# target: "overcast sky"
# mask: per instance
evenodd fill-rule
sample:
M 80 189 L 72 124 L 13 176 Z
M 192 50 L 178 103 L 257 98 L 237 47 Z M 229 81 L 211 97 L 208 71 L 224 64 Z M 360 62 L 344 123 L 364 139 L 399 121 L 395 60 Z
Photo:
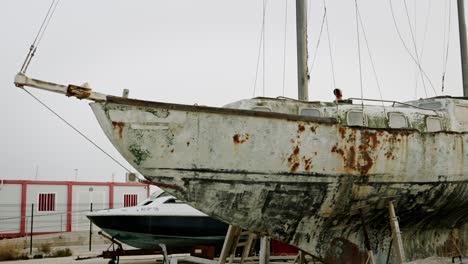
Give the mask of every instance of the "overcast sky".
M 119 96 L 124 88 L 130 89 L 130 97 L 147 100 L 216 106 L 253 96 L 262 19 L 263 0 L 143 0 L 137 1 L 97 0 L 61 0 L 27 73 L 31 77 L 64 84 L 82 84 L 87 81 L 94 90 Z M 1 179 L 74 180 L 76 169 L 80 181 L 98 181 L 123 180 L 125 171 L 21 90 L 13 86 L 13 79 L 20 67 L 52 0 L 1 0 L 0 5 L 0 81 L 2 92 L 0 137 L 1 141 L 0 156 Z M 406 45 L 415 53 L 408 18 L 412 25 L 417 47 L 422 56 L 422 67 L 432 81 L 437 94 L 460 96 L 462 92 L 456 1 L 442 0 L 407 0 L 408 17 L 403 0 L 392 0 L 396 19 Z M 396 32 L 388 0 L 358 0 L 359 8 L 384 99 L 404 101 L 426 96 L 415 65 L 405 49 Z M 295 0 L 271 0 L 267 2 L 265 22 L 265 78 L 260 64 L 255 96 L 264 95 L 274 97 L 282 95 L 296 98 Z M 353 0 L 325 0 L 327 5 L 331 52 L 336 86 L 342 89 L 345 97 L 360 97 L 360 87 L 355 9 Z M 309 60 L 317 54 L 311 77 L 309 94 L 311 100 L 333 100 L 333 82 L 328 41 L 325 26 L 318 51 L 316 47 L 323 15 L 324 0 L 310 0 L 309 25 Z M 110 143 L 101 130 L 87 102 L 39 91 L 31 90 L 37 96 L 118 160 L 130 167 Z M 361 52 L 364 98 L 380 98 L 361 29 Z M 444 49 L 449 44 L 445 91 L 441 91 Z M 285 15 L 287 5 L 286 60 L 283 62 Z M 283 94 L 283 65 L 286 66 L 285 89 Z M 428 96 L 435 95 L 430 85 L 426 83 Z M 449 7 L 451 11 L 450 31 L 448 25 Z

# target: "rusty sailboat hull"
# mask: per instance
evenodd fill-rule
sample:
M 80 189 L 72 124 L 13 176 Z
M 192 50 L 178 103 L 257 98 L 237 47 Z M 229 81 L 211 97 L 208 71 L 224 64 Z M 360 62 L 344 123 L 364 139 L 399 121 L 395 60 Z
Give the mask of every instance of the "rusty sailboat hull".
M 224 108 L 182 105 L 142 101 L 108 96 L 107 101 L 90 104 L 103 130 L 120 153 L 147 179 L 207 214 L 231 224 L 283 241 L 332 263 L 341 263 L 339 259 L 348 259 L 355 263 L 364 263 L 366 256 L 363 227 L 367 228 L 372 249 L 379 263 L 385 262 L 391 244 L 391 233 L 386 205 L 391 200 L 396 204 L 407 258 L 412 259 L 436 255 L 450 254 L 455 240 L 458 248 L 468 240 L 465 224 L 468 219 L 468 163 L 466 162 L 468 137 L 467 133 L 445 132 L 422 133 L 413 129 L 385 129 L 343 126 L 338 119 Z

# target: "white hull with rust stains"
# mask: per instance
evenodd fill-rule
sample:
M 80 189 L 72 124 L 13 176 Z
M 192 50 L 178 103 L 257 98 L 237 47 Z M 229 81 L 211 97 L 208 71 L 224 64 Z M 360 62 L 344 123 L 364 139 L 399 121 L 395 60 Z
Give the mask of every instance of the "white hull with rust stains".
M 232 109 L 177 105 L 108 97 L 107 103 L 92 103 L 92 108 L 105 133 L 123 156 L 146 178 L 205 213 L 234 225 L 273 237 L 333 262 L 357 254 L 353 262 L 364 256 L 363 235 L 360 211 L 367 223 L 374 252 L 382 262 L 387 254 L 390 238 L 388 214 L 385 206 L 390 199 L 395 201 L 404 239 L 406 255 L 411 259 L 447 252 L 447 240 L 456 233 L 457 239 L 468 241 L 468 234 L 464 233 L 464 225 L 468 219 L 468 175 L 467 149 L 468 135 L 463 132 L 423 132 L 416 129 L 387 129 L 344 126 L 340 119 L 303 117 L 297 115 L 268 113 Z M 401 108 L 400 112 L 408 112 L 409 119 L 433 115 L 433 111 L 418 110 L 420 114 L 410 114 L 411 110 Z M 435 113 L 444 120 L 444 126 L 451 126 L 450 111 Z

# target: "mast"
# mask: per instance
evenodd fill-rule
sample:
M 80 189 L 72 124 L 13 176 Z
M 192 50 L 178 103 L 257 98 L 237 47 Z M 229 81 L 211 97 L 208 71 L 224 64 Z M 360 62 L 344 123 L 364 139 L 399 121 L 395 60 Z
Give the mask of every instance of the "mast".
M 306 101 L 308 100 L 308 84 L 309 78 L 308 74 L 307 57 L 308 57 L 307 50 L 307 7 L 306 0 L 296 0 L 296 24 L 297 46 L 297 59 L 298 81 L 298 99 Z
M 468 53 L 467 32 L 465 18 L 464 0 L 459 0 L 457 1 L 458 5 L 458 12 L 459 30 L 459 34 L 461 54 L 462 73 L 463 89 L 463 95 L 464 97 L 468 97 Z

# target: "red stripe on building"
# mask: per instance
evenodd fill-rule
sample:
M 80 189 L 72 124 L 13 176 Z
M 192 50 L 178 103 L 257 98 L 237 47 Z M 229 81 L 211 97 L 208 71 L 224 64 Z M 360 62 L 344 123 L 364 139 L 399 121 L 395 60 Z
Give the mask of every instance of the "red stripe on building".
M 22 188 L 21 191 L 21 207 L 20 212 L 21 210 L 20 228 L 20 232 L 21 236 L 25 236 L 26 232 L 26 206 L 27 184 L 25 183 L 21 183 Z
M 114 208 L 114 183 L 111 183 L 109 186 L 109 207 L 110 209 Z
M 38 211 L 42 211 L 42 204 L 43 206 L 42 198 L 42 194 L 39 194 L 37 208 Z
M 71 232 L 72 228 L 72 199 L 73 195 L 72 190 L 72 183 L 70 182 L 68 182 L 67 186 L 67 219 L 66 230 L 67 232 Z
M 22 183 L 30 184 L 51 185 L 66 185 L 70 183 L 78 186 L 82 185 L 101 186 L 108 186 L 112 184 L 112 185 L 119 186 L 135 186 L 150 185 L 146 183 L 130 182 L 132 183 L 120 182 L 85 182 L 63 181 L 43 181 L 21 180 L 3 180 L 5 185 L 6 184 L 24 184 Z

